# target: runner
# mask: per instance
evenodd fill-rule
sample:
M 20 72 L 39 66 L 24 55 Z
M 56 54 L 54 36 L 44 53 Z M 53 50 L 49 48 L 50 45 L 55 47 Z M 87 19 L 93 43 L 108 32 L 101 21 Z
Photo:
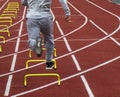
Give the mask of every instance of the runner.
M 53 58 L 53 54 L 52 56 L 54 47 L 53 28 L 53 22 L 52 18 L 53 19 L 52 15 L 50 11 L 52 2 L 52 0 L 21 0 L 21 2 L 23 5 L 28 7 L 26 18 L 27 19 L 27 23 L 28 39 L 29 48 L 36 53 L 36 54 L 39 58 L 42 54 L 42 44 L 41 46 L 42 40 L 40 36 L 40 31 L 43 34 L 44 38 L 44 44 L 46 48 L 46 69 L 52 69 L 54 64 L 53 64 L 52 60 Z M 59 0 L 59 1 L 65 12 L 65 18 L 66 22 L 69 22 L 70 20 L 70 10 L 67 3 L 67 0 Z M 54 0 L 53 1 L 54 3 Z

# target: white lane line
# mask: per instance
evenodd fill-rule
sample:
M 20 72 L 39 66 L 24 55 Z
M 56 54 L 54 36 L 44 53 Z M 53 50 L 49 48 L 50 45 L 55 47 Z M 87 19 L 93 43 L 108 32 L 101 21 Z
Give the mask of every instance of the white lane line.
M 10 71 L 14 71 L 15 66 L 17 58 L 17 56 L 18 55 L 14 54 L 11 66 Z
M 14 77 L 10 77 L 12 75 L 9 75 L 9 76 L 7 83 L 8 84 L 10 85 L 7 85 L 5 91 L 4 96 L 8 96 L 9 94 L 12 82 L 12 78 Z M 17 57 L 17 56 L 18 55 L 14 54 L 11 66 L 10 71 L 14 71 L 16 63 Z M 20 38 L 18 38 L 16 44 L 15 48 L 15 52 L 18 52 L 20 42 Z M 21 22 L 19 33 L 20 36 L 20 34 L 22 30 L 21 30 L 23 26 L 23 22 Z M 8 92 L 8 90 L 9 90 L 9 91 Z
M 88 93 L 89 97 L 94 97 L 92 90 L 91 90 L 89 85 L 86 79 L 82 74 L 81 76 L 80 76 L 83 81 L 87 91 L 88 91 Z
M 76 65 L 77 70 L 80 71 L 81 71 L 81 69 L 80 65 L 77 60 L 75 56 L 76 55 L 71 55 L 71 56 L 73 60 Z
M 6 87 L 5 91 L 4 96 L 8 96 L 10 91 L 11 86 L 13 77 L 10 77 L 13 75 L 9 75 Z M 17 57 L 17 56 L 18 55 L 14 54 L 11 66 L 10 71 L 13 72 L 15 68 Z M 15 51 L 16 52 L 18 52 L 20 43 L 20 38 L 18 38 L 16 42 Z M 18 31 L 18 36 L 20 36 L 22 32 L 23 24 L 23 20 L 20 25 L 19 32 Z M 23 18 L 25 16 L 25 12 L 26 8 L 25 7 L 23 14 Z
M 1 11 L 6 5 L 9 1 L 10 0 L 5 1 L 5 2 L 0 8 Z
M 117 18 L 119 23 L 118 28 L 115 29 L 118 29 L 119 28 L 120 22 L 120 16 L 117 15 L 107 10 L 96 4 L 88 0 L 86 0 L 87 2 L 102 10 L 107 13 L 108 13 L 113 16 Z M 108 35 L 108 33 L 103 30 L 103 29 L 98 26 L 91 20 L 89 21 L 94 25 L 105 34 Z M 109 38 L 112 39 L 119 47 L 120 45 L 120 44 L 117 40 L 112 37 Z
M 69 2 L 68 2 L 71 7 L 77 12 L 85 18 L 85 19 L 84 23 L 77 28 L 76 28 L 72 31 L 62 36 L 55 39 L 55 41 L 56 41 L 63 38 L 68 36 L 83 28 L 88 22 L 88 18 L 81 12 L 76 8 Z
M 74 54 L 72 55 L 71 55 L 76 67 L 78 71 L 81 71 L 81 69 L 80 65 L 77 60 Z M 84 84 L 88 94 L 89 94 L 95 95 L 92 93 L 92 91 L 88 85 L 87 84 L 87 88 L 85 84 L 86 82 L 88 84 L 86 80 L 82 80 Z M 64 38 L 63 38 L 67 48 L 68 48 L 68 51 L 71 52 L 72 50 L 65 36 Z M 57 26 L 61 34 L 61 35 L 65 35 L 64 34 L 58 22 L 56 21 Z M 84 78 L 85 78 L 85 77 L 84 76 Z M 85 82 L 84 83 L 84 81 L 85 81 Z M 89 90 L 91 91 L 88 91 Z M 91 93 L 89 93 L 89 92 L 90 92 Z M 93 97 L 94 97 L 94 96 L 93 95 Z
M 62 82 L 73 78 L 87 73 L 89 72 L 97 69 L 110 64 L 111 63 L 120 59 L 120 56 L 116 56 L 118 57 L 114 57 L 114 58 L 107 61 L 103 63 L 102 63 L 90 68 L 77 73 L 69 76 L 61 79 L 60 81 Z M 26 91 L 10 96 L 12 97 L 17 97 L 27 94 L 40 90 L 45 88 L 49 87 L 58 83 L 58 81 L 53 81 L 55 82 L 52 82 L 48 84 L 41 86 L 37 88 Z M 114 63 L 114 65 L 115 65 L 115 64 Z
M 11 83 L 12 81 L 13 75 L 9 75 L 7 84 L 6 85 L 6 89 L 4 95 L 4 96 L 8 96 L 9 94 L 10 88 L 8 87 L 11 87 Z
M 18 52 L 9 54 L 8 55 L 0 56 L 0 59 L 6 58 L 14 55 L 14 54 L 18 54 L 23 53 L 28 51 L 30 49 L 25 49 Z M 96 38 L 92 39 L 67 39 L 67 41 L 95 41 L 101 39 L 99 38 Z M 107 41 L 111 41 L 111 39 L 104 39 Z M 120 40 L 120 38 L 115 38 L 115 40 Z M 60 40 L 56 40 L 59 41 L 64 41 L 62 39 Z M 26 42 L 27 40 L 24 41 L 23 39 L 23 42 Z M 17 36 L 16 38 L 18 38 Z M 22 41 L 22 40 L 21 39 L 21 41 Z
M 14 71 L 17 58 L 17 55 L 15 54 L 14 53 L 13 60 L 10 71 Z M 18 52 L 20 43 L 20 38 L 18 38 L 16 43 L 15 52 Z M 21 22 L 20 29 L 18 35 L 18 36 L 21 35 L 23 26 L 23 22 Z
M 72 51 L 69 45 L 69 43 L 68 43 L 67 39 L 65 38 L 65 36 L 71 35 L 69 34 L 67 35 L 68 34 L 64 35 L 63 31 L 62 30 L 59 24 L 58 21 L 55 21 L 56 24 L 60 32 L 66 45 L 67 48 L 69 52 L 72 52 Z M 76 66 L 77 70 L 79 70 L 80 72 L 81 69 L 80 66 L 76 58 L 74 55 L 71 55 L 72 58 Z M 88 20 L 87 17 L 74 7 L 74 10 L 76 10 L 81 15 L 82 14 L 82 16 L 84 16 L 85 19 L 85 22 L 83 23 L 83 25 L 80 26 L 79 28 L 77 28 L 75 30 L 77 29 L 78 30 L 78 29 L 84 27 L 85 26 L 84 23 L 86 24 Z M 51 9 L 52 15 L 53 15 L 54 19 L 55 20 L 55 17 Z M 60 39 L 60 38 L 57 38 L 55 41 L 57 41 L 57 39 Z M 71 33 L 70 31 L 69 33 Z M 72 6 L 73 7 L 73 6 Z M 83 25 L 84 25 L 84 26 Z M 73 33 L 73 32 L 72 32 Z M 64 37 L 63 37 L 64 36 Z
M 85 0 L 89 3 L 90 3 L 100 9 L 114 16 L 120 21 L 120 16 L 118 16 L 115 14 L 107 10 L 96 4 L 88 0 Z M 119 22 L 119 24 L 120 24 L 120 23 Z
M 68 56 L 83 50 L 88 48 L 94 45 L 96 45 L 96 44 L 101 42 L 105 40 L 113 35 L 117 33 L 120 28 L 120 24 L 119 27 L 114 31 L 110 34 L 100 39 L 85 46 L 81 48 L 77 49 L 73 51 L 57 57 L 55 59 L 57 60 Z M 0 77 L 2 77 L 12 74 L 20 72 L 26 70 L 26 68 L 22 68 L 24 69 L 21 69 L 11 72 L 3 74 L 0 75 Z M 34 64 L 36 65 L 29 66 L 29 68 L 33 68 L 41 65 L 42 64 Z M 23 52 L 22 50 L 21 52 Z
M 6 40 L 6 44 L 8 42 L 17 42 L 13 40 L 15 40 L 15 39 L 29 35 L 27 34 L 29 33 L 24 33 L 26 34 L 23 34 L 19 36 L 11 38 Z M 3 42 L 1 41 L 0 41 L 1 44 Z M 26 42 L 25 40 L 24 42 Z
M 77 69 L 80 71 L 81 69 L 79 64 L 75 56 L 76 55 L 72 55 L 72 58 L 75 64 Z M 67 48 L 69 52 L 72 52 L 72 50 L 65 36 L 63 39 Z M 64 35 L 64 34 L 58 22 L 59 21 L 55 21 L 56 24 L 60 33 L 62 34 L 60 35 Z
M 101 31 L 106 35 L 110 35 L 108 33 L 101 28 L 91 20 L 89 21 L 97 28 Z M 120 44 L 115 38 L 111 37 L 110 38 L 112 41 L 113 39 L 113 43 L 114 41 L 119 47 L 120 45 Z
M 16 54 L 24 53 L 28 51 L 29 51 L 29 49 L 26 49 L 22 50 L 18 52 L 13 53 L 6 55 L 0 57 L 0 59 L 6 58 L 12 56 Z

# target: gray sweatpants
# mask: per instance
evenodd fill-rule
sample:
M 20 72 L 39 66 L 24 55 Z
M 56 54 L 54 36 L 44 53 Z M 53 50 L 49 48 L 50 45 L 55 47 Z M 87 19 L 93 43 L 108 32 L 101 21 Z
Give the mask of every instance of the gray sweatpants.
M 48 17 L 44 17 L 46 18 L 34 19 L 32 18 L 28 18 L 26 23 L 27 23 L 28 38 L 28 42 L 29 48 L 33 51 L 34 51 L 36 44 L 36 38 L 39 37 L 40 37 L 40 31 L 44 37 L 43 36 L 44 41 L 44 45 L 46 48 L 46 61 L 51 61 L 53 57 L 54 42 L 53 31 L 53 21 Z

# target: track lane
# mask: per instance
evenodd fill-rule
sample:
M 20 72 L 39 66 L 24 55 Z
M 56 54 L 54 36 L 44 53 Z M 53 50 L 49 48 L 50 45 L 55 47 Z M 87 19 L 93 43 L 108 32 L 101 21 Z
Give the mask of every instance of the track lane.
M 83 50 L 82 48 L 80 49 L 77 48 L 77 49 L 75 49 L 76 51 L 75 52 Z M 70 53 L 68 53 L 69 56 L 71 54 L 74 53 L 74 51 Z M 111 36 L 112 34 L 109 35 L 108 37 Z M 61 58 L 64 57 L 64 56 L 61 56 Z M 59 40 L 59 41 L 62 41 L 62 40 Z M 66 53 L 65 53 L 65 56 L 66 56 Z M 80 54 L 79 52 L 78 54 Z M 30 95 L 28 94 L 28 96 Z M 111 45 L 111 42 L 110 42 Z M 62 54 L 59 54 L 62 55 Z M 23 44 L 23 45 L 25 45 Z M 118 50 L 119 51 L 119 49 Z M 47 95 L 46 96 L 47 97 Z M 73 34 L 72 34 L 73 35 Z M 60 38 L 61 39 L 61 38 Z M 105 38 L 104 38 L 105 39 Z M 106 38 L 107 39 L 107 38 Z M 57 41 L 58 42 L 58 41 Z M 96 42 L 97 43 L 97 42 Z M 86 46 L 87 47 L 87 46 Z M 115 46 L 116 47 L 116 46 Z M 83 47 L 84 48 L 84 47 Z M 78 50 L 77 49 L 78 49 Z M 58 58 L 59 59 L 59 58 Z M 17 83 L 16 84 L 17 84 Z M 21 83 L 22 84 L 22 83 Z M 52 92 L 51 92 L 52 93 Z M 87 97 L 87 96 L 86 97 Z

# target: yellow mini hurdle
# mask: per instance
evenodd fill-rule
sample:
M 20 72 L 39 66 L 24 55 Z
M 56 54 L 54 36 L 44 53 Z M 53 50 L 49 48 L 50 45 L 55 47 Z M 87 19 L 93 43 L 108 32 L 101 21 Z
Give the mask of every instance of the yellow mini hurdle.
M 19 3 L 17 2 L 9 2 L 7 6 L 15 6 L 19 7 Z
M 11 8 L 19 10 L 19 3 L 17 2 L 9 2 L 7 6 L 7 9 L 11 9 Z
M 0 44 L 0 54 L 2 51 L 2 46 Z
M 0 23 L 9 23 L 11 27 L 12 23 L 12 18 L 10 17 L 1 17 L 0 15 Z
M 60 86 L 60 75 L 56 73 L 42 73 L 40 74 L 26 74 L 24 77 L 24 86 L 27 86 L 27 77 L 40 76 L 53 76 L 51 77 L 57 76 L 58 78 L 58 86 Z
M 4 32 L 8 33 L 8 36 L 10 36 L 10 32 L 8 28 L 8 25 L 0 25 L 0 32 Z M 3 37 L 2 36 L 2 38 L 3 38 Z
M 3 39 L 3 43 L 7 42 L 5 41 L 5 37 L 4 36 L 0 36 L 1 39 Z
M 56 48 L 54 48 L 54 53 L 53 54 L 55 58 L 57 56 L 56 52 Z M 29 50 L 29 56 L 31 59 L 32 55 L 32 50 Z M 46 50 L 46 48 L 42 48 L 42 50 Z
M 35 60 L 31 59 L 33 60 L 27 60 L 26 63 L 26 67 L 27 71 L 28 69 L 29 65 L 28 67 L 29 63 L 38 62 L 46 62 L 46 60 Z M 52 60 L 54 64 L 54 69 L 56 69 L 57 68 L 56 64 L 56 60 L 54 59 Z
M 3 14 L 8 14 L 13 13 L 14 14 L 14 18 L 17 17 L 17 10 L 5 10 L 4 9 Z
M 11 11 L 18 12 L 17 9 L 11 8 L 5 8 L 4 11 Z
M 7 9 L 17 9 L 15 10 L 19 11 L 19 7 L 15 6 L 7 6 L 6 10 Z
M 16 17 L 17 16 L 13 13 L 3 13 L 2 12 L 1 17 L 10 17 L 15 19 Z

